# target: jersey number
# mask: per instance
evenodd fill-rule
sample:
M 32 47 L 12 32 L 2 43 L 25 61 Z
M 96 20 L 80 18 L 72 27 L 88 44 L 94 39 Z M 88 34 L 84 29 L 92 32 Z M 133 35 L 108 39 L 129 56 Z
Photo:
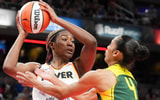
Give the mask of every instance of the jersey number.
M 132 78 L 129 78 L 125 77 L 125 80 L 130 90 L 133 91 L 135 99 L 136 100 L 137 100 L 137 95 L 135 85 L 134 85 L 132 80 L 130 79 Z

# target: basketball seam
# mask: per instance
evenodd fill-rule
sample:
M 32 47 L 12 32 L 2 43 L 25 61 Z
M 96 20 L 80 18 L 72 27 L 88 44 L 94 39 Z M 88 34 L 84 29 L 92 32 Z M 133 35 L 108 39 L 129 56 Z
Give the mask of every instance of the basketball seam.
M 30 16 L 30 24 L 32 33 L 33 33 L 32 24 L 32 17 L 33 7 L 35 3 L 33 1 L 33 3 Z
M 20 25 L 23 26 L 22 21 L 23 21 L 22 16 L 23 11 L 24 13 L 24 9 L 21 9 L 19 13 L 20 13 L 19 16 Z M 24 30 L 24 27 L 23 28 Z
M 42 13 L 42 19 L 43 19 L 41 24 L 42 24 L 39 32 L 43 31 L 42 30 L 44 19 L 44 13 L 41 9 Z M 39 4 L 40 8 L 42 7 L 40 6 Z

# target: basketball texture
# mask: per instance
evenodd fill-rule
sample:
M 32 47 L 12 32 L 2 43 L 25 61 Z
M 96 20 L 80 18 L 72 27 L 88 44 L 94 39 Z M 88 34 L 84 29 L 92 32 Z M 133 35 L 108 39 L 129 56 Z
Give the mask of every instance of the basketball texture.
M 39 5 L 38 1 L 33 1 L 29 2 L 23 5 L 21 9 L 20 10 L 19 15 L 20 13 L 19 18 L 20 23 L 25 30 L 30 33 L 38 33 L 42 32 L 46 29 L 50 22 L 50 17 L 47 12 L 40 9 L 40 8 L 44 6 Z

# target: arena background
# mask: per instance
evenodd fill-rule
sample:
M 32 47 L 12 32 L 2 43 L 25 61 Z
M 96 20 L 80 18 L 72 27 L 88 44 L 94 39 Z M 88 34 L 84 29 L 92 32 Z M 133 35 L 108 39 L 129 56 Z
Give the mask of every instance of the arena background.
M 93 67 L 93 71 L 98 68 L 103 68 L 107 67 L 103 59 L 106 48 L 112 38 L 118 35 L 124 34 L 129 35 L 133 37 L 149 48 L 151 53 L 149 59 L 142 62 L 136 62 L 135 67 L 132 71 L 134 75 L 138 82 L 138 86 L 139 96 L 140 100 L 160 100 L 160 18 L 160 0 L 65 0 L 43 0 L 47 2 L 55 9 L 56 13 L 64 19 L 73 23 L 85 29 L 91 33 L 95 36 L 98 42 L 97 55 L 96 61 Z M 30 94 L 31 89 L 29 88 L 23 87 L 15 80 L 4 73 L 2 69 L 3 61 L 7 53 L 17 37 L 18 33 L 15 20 L 16 14 L 23 4 L 31 0 L 0 0 L 0 62 L 0 100 L 2 96 L 7 100 L 19 100 L 24 94 L 28 96 L 30 100 L 31 95 Z M 45 40 L 48 33 L 53 30 L 61 27 L 51 22 L 47 29 L 43 32 L 39 34 L 29 34 L 25 42 L 21 51 L 19 61 L 25 62 L 30 61 L 37 61 L 44 64 L 46 54 L 45 47 Z M 73 58 L 79 55 L 79 52 L 82 46 L 77 40 L 76 45 L 76 50 Z

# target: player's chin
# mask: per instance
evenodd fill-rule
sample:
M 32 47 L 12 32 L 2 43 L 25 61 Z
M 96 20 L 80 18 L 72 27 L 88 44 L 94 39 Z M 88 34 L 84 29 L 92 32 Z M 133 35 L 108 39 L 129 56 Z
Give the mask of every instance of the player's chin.
M 66 53 L 66 58 L 71 59 L 73 55 L 73 53 Z

